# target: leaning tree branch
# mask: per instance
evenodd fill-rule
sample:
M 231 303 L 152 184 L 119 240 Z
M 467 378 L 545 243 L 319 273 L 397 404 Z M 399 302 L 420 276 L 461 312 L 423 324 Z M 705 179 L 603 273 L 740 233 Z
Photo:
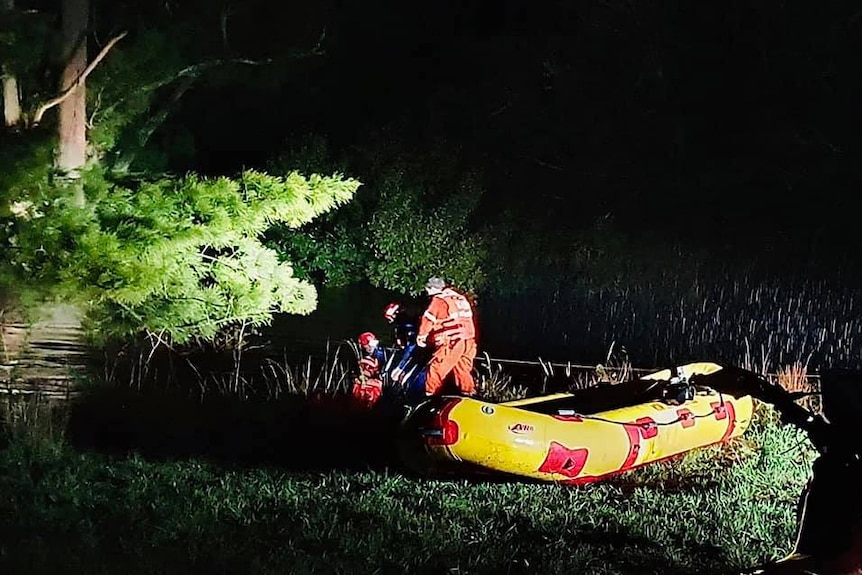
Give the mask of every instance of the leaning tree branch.
M 162 78 L 153 83 L 140 87 L 138 92 L 150 92 L 179 81 L 170 96 L 158 109 L 154 109 L 143 124 L 137 130 L 134 141 L 119 154 L 113 163 L 112 170 L 120 173 L 127 172 L 138 154 L 144 147 L 152 135 L 167 118 L 176 104 L 204 72 L 212 68 L 228 64 L 260 65 L 269 64 L 270 60 L 260 61 L 239 58 L 225 60 L 217 60 L 199 63 L 188 66 L 168 77 Z M 120 99 L 114 106 L 118 105 L 124 100 Z
M 136 93 L 155 91 L 180 79 L 197 79 L 207 70 L 211 68 L 228 64 L 262 65 L 271 63 L 270 59 L 260 61 L 241 58 L 223 60 L 223 59 L 202 62 L 190 65 L 176 72 L 147 84 L 141 86 L 136 89 Z M 118 107 L 121 103 L 125 102 L 125 98 L 121 97 L 112 104 L 106 107 L 105 111 L 110 111 Z
M 233 58 L 231 59 L 219 59 L 192 64 L 180 70 L 175 73 L 140 87 L 138 91 L 152 91 L 172 83 L 181 78 L 189 78 L 196 79 L 209 69 L 222 66 L 228 64 L 240 64 L 257 66 L 272 63 L 269 59 L 260 61 L 241 58 Z
M 256 66 L 273 64 L 273 59 L 256 60 L 236 57 L 232 58 L 218 59 L 191 64 L 172 74 L 140 87 L 138 91 L 152 91 L 172 83 L 181 78 L 197 78 L 210 69 L 231 64 L 236 64 Z M 297 59 L 326 54 L 324 44 L 326 37 L 326 28 L 321 34 L 316 44 L 313 48 L 291 55 L 291 59 Z
M 113 46 L 127 35 L 129 31 L 124 31 L 113 38 L 105 45 L 93 60 L 76 79 L 72 84 L 59 95 L 40 105 L 36 110 L 33 116 L 32 125 L 38 125 L 47 110 L 60 104 L 73 94 L 73 92 L 83 84 L 87 77 L 106 56 Z

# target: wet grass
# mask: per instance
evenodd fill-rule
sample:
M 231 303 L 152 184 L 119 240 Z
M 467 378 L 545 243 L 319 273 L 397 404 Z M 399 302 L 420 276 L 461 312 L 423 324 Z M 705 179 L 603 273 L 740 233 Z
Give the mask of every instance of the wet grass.
M 753 427 L 741 440 L 692 452 L 681 458 L 640 469 L 609 482 L 578 488 L 533 483 L 428 480 L 402 473 L 391 455 L 396 421 L 383 409 L 362 415 L 306 402 L 267 406 L 246 401 L 204 403 L 195 409 L 175 396 L 176 406 L 116 394 L 99 398 L 92 396 L 68 415 L 68 435 L 38 434 L 30 426 L 7 427 L 0 463 L 0 573 L 537 573 L 725 573 L 786 553 L 792 540 L 795 502 L 810 468 L 811 448 L 799 431 L 780 424 L 770 408 L 761 407 Z

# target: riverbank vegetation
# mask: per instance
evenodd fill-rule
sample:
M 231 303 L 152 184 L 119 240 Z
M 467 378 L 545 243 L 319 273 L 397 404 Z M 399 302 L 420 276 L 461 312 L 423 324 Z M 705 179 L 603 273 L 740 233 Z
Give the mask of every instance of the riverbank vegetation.
M 48 411 L 34 403 L 6 403 L 0 464 L 0 523 L 0 566 L 4 573 L 188 573 L 369 573 L 388 572 L 435 573 L 454 570 L 465 573 L 724 573 L 783 555 L 792 544 L 796 499 L 809 473 L 813 452 L 803 433 L 780 422 L 770 407 L 759 405 L 753 425 L 742 438 L 638 470 L 600 484 L 578 488 L 510 481 L 430 480 L 401 470 L 393 449 L 398 417 L 385 411 L 325 415 L 306 404 L 292 404 L 289 398 L 263 403 L 235 401 L 188 402 L 173 394 L 171 402 L 148 400 L 126 392 L 91 397 L 72 409 Z

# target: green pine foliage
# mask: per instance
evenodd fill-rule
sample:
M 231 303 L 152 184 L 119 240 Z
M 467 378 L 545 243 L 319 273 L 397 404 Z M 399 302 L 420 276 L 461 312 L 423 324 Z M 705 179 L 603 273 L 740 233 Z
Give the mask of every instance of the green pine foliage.
M 81 209 L 69 202 L 70 192 L 54 185 L 25 197 L 8 197 L 11 208 L 1 239 L 13 254 L 6 266 L 7 276 L 16 278 L 18 286 L 39 287 L 44 293 L 82 304 L 88 315 L 90 329 L 97 340 L 126 336 L 146 331 L 180 343 L 194 337 L 211 341 L 222 329 L 239 324 L 263 325 L 269 322 L 274 312 L 308 314 L 316 308 L 315 286 L 294 276 L 290 261 L 283 261 L 277 252 L 263 245 L 260 238 L 267 229 L 277 224 L 295 228 L 353 198 L 360 182 L 339 175 L 306 177 L 294 171 L 283 177 L 248 170 L 236 178 L 203 178 L 195 175 L 130 183 L 113 182 L 96 172 L 87 175 L 84 187 L 89 203 Z

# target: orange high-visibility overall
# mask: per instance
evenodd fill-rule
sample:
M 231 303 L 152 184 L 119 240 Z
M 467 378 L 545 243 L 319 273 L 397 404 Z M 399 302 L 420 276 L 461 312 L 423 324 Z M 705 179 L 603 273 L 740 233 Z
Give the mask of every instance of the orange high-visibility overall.
M 434 346 L 434 352 L 428 366 L 425 385 L 426 395 L 434 395 L 442 390 L 445 378 L 451 372 L 457 385 L 463 394 L 472 396 L 475 392 L 475 382 L 472 375 L 473 362 L 475 358 L 477 349 L 475 338 L 476 334 L 472 306 L 464 295 L 450 288 L 446 288 L 440 293 L 433 296 L 427 310 L 423 313 L 417 336 L 417 340 L 430 339 Z
M 379 362 L 375 357 L 369 356 L 365 356 L 359 359 L 360 375 L 354 378 L 354 382 L 352 390 L 352 396 L 355 404 L 364 407 L 371 407 L 379 400 L 383 390 L 383 386 L 382 382 L 379 378 L 380 372 L 380 366 Z

